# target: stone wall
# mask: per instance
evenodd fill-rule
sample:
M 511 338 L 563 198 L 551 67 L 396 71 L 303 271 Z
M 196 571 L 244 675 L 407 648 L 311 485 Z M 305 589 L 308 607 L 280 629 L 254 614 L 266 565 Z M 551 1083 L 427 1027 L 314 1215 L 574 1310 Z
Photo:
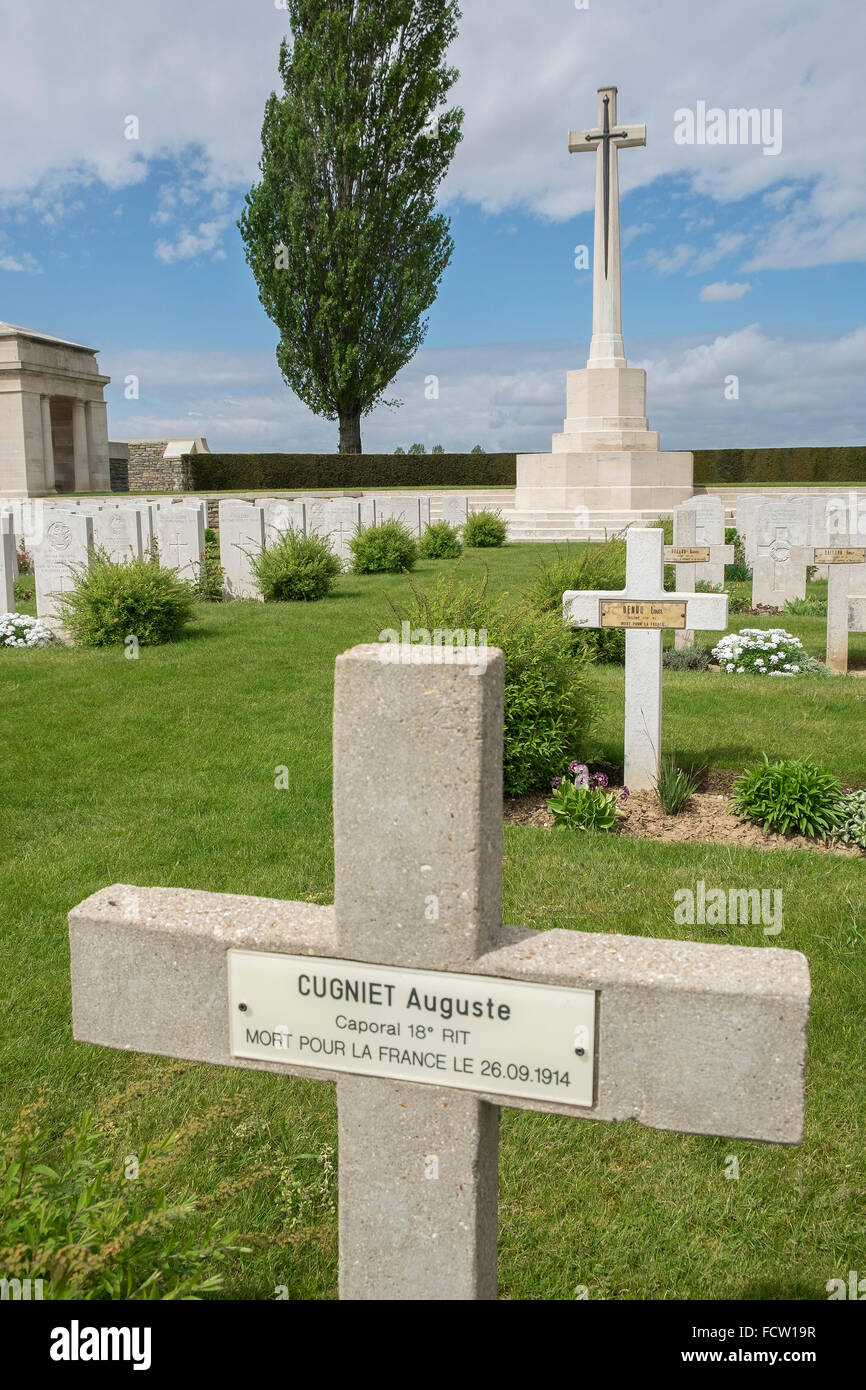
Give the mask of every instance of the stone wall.
M 112 462 L 112 491 L 163 493 L 186 491 L 191 488 L 190 464 L 187 459 L 179 458 L 166 460 L 163 456 L 169 440 L 132 440 L 125 442 L 129 457 L 125 464 Z

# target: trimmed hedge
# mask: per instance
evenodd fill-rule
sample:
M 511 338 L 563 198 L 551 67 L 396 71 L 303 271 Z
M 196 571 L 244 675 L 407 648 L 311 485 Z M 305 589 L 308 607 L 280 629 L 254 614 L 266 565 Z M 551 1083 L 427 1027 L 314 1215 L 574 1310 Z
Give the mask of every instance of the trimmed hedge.
M 322 489 L 514 487 L 516 483 L 516 453 L 475 454 L 450 453 L 418 455 L 368 454 L 248 454 L 201 454 L 184 456 L 182 462 L 189 475 L 189 492 L 250 491 L 302 491 Z M 866 446 L 695 450 L 695 485 L 823 482 L 828 483 L 866 483 Z
M 183 456 L 190 470 L 190 492 L 293 490 L 301 491 L 325 488 L 399 488 L 516 486 L 516 454 L 464 454 L 444 453 L 435 455 L 343 454 L 201 454 Z
M 756 484 L 821 482 L 825 483 L 866 482 L 866 446 L 834 447 L 817 447 L 694 450 L 694 481 L 696 485 L 732 483 Z

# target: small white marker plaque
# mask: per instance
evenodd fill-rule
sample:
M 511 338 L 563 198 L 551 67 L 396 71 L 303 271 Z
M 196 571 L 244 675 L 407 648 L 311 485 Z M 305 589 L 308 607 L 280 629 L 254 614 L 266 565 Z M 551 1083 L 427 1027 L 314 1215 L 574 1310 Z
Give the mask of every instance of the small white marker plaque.
M 329 959 L 230 949 L 228 956 L 231 1055 L 331 1070 L 588 1107 L 594 1103 L 595 992 L 473 975 L 398 968 Z

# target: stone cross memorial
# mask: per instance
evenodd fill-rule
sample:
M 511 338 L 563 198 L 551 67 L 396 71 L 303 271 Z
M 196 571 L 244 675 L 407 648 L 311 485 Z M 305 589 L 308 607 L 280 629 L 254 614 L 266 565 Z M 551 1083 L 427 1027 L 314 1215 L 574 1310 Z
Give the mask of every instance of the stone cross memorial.
M 194 582 L 198 581 L 204 556 L 205 538 L 205 521 L 203 509 L 197 505 L 176 505 L 159 509 L 157 519 L 160 565 L 175 569 L 183 579 Z
M 673 510 L 673 545 L 664 547 L 665 564 L 675 564 L 677 590 L 693 590 L 701 578 L 719 588 L 724 585 L 724 565 L 733 563 L 735 556 L 734 546 L 724 544 L 724 512 L 717 514 L 714 508 L 708 506 L 706 511 L 686 504 Z M 676 649 L 694 646 L 694 630 L 677 629 L 674 639 Z M 721 526 L 721 540 L 710 540 L 711 535 L 718 534 L 717 521 Z M 696 499 L 711 504 L 719 499 Z
M 846 674 L 848 666 L 848 634 L 851 628 L 849 606 L 856 596 L 866 592 L 866 546 L 815 546 L 814 559 L 817 566 L 826 565 L 828 574 L 826 664 L 833 674 Z
M 660 770 L 662 691 L 662 642 L 664 630 L 726 629 L 728 618 L 728 597 L 724 594 L 664 591 L 664 534 L 661 528 L 631 529 L 626 536 L 626 589 L 619 591 L 566 591 L 562 597 L 565 619 L 580 628 L 626 628 L 624 770 L 624 782 L 632 791 L 655 787 Z
M 334 724 L 335 901 L 333 907 L 173 888 L 114 886 L 88 897 L 69 916 L 74 1032 L 76 1039 L 115 1048 L 337 1082 L 339 1122 L 340 1289 L 343 1299 L 418 1300 L 493 1299 L 497 1291 L 498 1108 L 510 1106 L 599 1121 L 631 1120 L 658 1129 L 794 1143 L 801 1139 L 809 977 L 805 956 L 792 951 L 505 926 L 501 923 L 504 654 L 496 649 L 372 645 L 354 647 L 336 661 Z

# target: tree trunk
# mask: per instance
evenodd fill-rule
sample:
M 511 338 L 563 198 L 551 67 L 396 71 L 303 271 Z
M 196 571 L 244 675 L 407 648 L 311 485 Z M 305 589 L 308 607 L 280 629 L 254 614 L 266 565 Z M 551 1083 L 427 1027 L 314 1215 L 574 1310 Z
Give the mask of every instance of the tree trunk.
M 358 454 L 362 453 L 361 430 L 360 426 L 361 418 L 361 410 L 357 406 L 346 410 L 340 410 L 339 419 L 339 453 L 345 453 Z

